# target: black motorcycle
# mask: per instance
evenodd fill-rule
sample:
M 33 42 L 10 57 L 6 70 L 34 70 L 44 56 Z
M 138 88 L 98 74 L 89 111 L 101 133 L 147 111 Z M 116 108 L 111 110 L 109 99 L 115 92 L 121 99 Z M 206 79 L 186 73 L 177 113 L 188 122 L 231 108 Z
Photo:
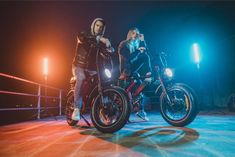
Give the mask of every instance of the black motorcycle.
M 126 92 L 122 88 L 113 85 L 111 80 L 112 76 L 112 63 L 111 54 L 99 48 L 96 54 L 96 61 L 97 73 L 91 76 L 88 72 L 85 72 L 86 78 L 87 78 L 82 85 L 82 97 L 83 103 L 81 111 L 81 119 L 82 117 L 89 126 L 89 122 L 84 118 L 83 114 L 89 111 L 92 122 L 96 129 L 104 133 L 112 133 L 117 131 L 121 129 L 126 123 L 130 114 L 130 108 L 129 103 L 124 94 Z M 73 76 L 70 81 L 71 88 L 67 96 L 66 112 L 67 122 L 70 126 L 76 125 L 79 121 L 72 120 L 71 117 L 74 110 L 74 88 L 76 80 Z
M 195 118 L 198 112 L 198 108 L 197 97 L 193 89 L 187 85 L 182 83 L 174 83 L 173 78 L 173 74 L 172 70 L 168 67 L 166 58 L 167 54 L 163 52 L 159 54 L 160 65 L 154 67 L 155 70 L 154 73 L 157 77 L 156 77 L 151 85 L 155 87 L 155 91 L 154 94 L 158 95 L 160 99 L 160 112 L 163 118 L 170 124 L 174 126 L 179 126 L 181 127 L 187 125 L 192 122 Z M 125 88 L 126 94 L 132 106 L 132 111 L 136 112 L 140 111 L 143 98 L 143 91 L 149 83 L 142 81 L 151 76 L 142 76 L 135 70 L 129 78 L 124 81 L 123 80 L 119 82 L 119 85 Z

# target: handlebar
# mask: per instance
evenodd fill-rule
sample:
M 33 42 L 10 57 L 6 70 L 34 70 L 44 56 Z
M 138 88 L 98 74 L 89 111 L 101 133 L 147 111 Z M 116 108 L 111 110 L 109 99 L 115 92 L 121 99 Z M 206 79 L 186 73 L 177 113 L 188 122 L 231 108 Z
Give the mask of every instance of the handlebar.
M 168 66 L 167 63 L 167 59 L 166 61 L 167 54 L 164 52 L 160 52 L 159 55 L 160 60 L 162 65 L 164 66 L 162 67 L 167 67 Z

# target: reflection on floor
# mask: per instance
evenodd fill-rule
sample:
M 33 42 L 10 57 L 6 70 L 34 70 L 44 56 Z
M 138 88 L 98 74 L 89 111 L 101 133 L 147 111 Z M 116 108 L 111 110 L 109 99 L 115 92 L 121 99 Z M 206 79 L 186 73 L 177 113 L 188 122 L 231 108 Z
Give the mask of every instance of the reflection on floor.
M 26 156 L 39 157 L 49 157 L 54 156 L 58 157 L 62 156 L 95 157 L 105 157 L 110 156 L 114 157 L 127 156 L 133 156 L 137 157 L 148 156 L 168 156 L 172 157 L 181 156 L 181 157 L 188 156 L 220 156 L 232 156 L 235 152 L 234 146 L 235 144 L 235 113 L 210 112 L 206 113 L 200 113 L 195 120 L 195 121 L 186 127 L 180 128 L 171 126 L 164 121 L 159 113 L 153 113 L 149 114 L 150 122 L 145 122 L 132 114 L 131 123 L 126 124 L 124 128 L 113 134 L 103 134 L 99 132 L 93 127 L 86 127 L 86 124 L 82 120 L 78 126 L 72 127 L 68 126 L 64 117 L 57 117 L 57 121 L 53 118 L 36 121 L 25 122 L 21 123 L 3 126 L 0 127 L 0 156 L 13 156 L 22 157 Z

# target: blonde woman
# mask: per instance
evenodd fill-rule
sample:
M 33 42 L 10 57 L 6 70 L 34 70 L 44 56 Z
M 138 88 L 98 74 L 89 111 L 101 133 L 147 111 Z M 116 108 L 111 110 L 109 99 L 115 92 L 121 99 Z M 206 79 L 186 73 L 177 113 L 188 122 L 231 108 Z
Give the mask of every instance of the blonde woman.
M 151 75 L 151 67 L 150 58 L 147 52 L 147 49 L 143 34 L 140 34 L 140 31 L 136 27 L 129 29 L 126 40 L 122 41 L 119 45 L 118 50 L 120 66 L 119 67 L 120 71 L 120 75 L 119 80 L 124 80 L 129 77 L 129 76 L 135 72 L 139 72 L 141 70 L 140 69 L 145 71 L 144 74 L 147 75 Z M 142 119 L 148 120 L 148 119 L 144 110 L 144 106 L 142 103 L 142 108 L 141 112 L 137 113 L 140 116 L 144 118 Z M 149 77 L 144 80 L 144 81 L 149 82 L 147 83 L 151 82 L 151 78 Z

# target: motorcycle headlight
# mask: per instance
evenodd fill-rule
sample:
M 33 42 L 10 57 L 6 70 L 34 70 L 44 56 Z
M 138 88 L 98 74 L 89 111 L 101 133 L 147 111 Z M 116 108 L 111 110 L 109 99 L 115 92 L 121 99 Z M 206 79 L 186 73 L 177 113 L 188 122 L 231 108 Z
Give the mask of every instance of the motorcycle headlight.
M 173 73 L 171 69 L 170 68 L 166 68 L 164 71 L 164 73 L 167 77 L 172 78 L 173 77 Z
M 112 76 L 112 74 L 110 70 L 105 68 L 104 72 L 106 77 L 109 78 L 113 77 Z

